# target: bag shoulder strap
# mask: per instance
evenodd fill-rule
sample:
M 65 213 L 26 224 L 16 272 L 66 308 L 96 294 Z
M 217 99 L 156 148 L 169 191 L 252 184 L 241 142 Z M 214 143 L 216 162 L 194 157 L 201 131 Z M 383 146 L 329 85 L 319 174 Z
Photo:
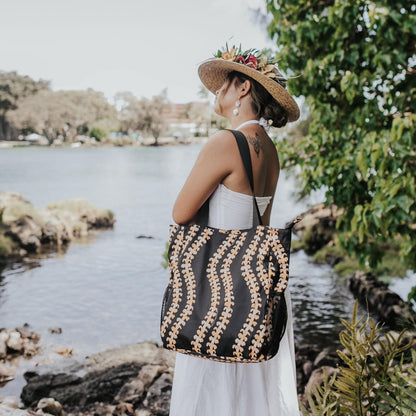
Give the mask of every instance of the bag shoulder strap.
M 237 130 L 229 130 L 234 136 L 236 140 L 245 170 L 249 181 L 253 196 L 253 226 L 262 225 L 262 222 L 257 202 L 255 197 L 254 186 L 254 182 L 250 152 L 246 137 L 243 133 Z

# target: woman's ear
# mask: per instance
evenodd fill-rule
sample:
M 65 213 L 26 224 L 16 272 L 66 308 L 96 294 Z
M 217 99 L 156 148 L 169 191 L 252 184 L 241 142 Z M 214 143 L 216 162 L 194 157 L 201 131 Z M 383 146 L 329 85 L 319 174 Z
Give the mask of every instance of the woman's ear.
M 246 80 L 240 85 L 240 89 L 241 97 L 243 97 L 248 94 L 249 94 L 251 88 L 251 84 L 250 80 Z

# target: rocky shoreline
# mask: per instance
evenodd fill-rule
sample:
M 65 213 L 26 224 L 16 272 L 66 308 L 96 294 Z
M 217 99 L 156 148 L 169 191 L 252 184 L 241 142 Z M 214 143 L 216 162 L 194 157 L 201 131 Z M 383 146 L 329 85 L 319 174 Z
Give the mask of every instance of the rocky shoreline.
M 52 203 L 45 208 L 39 208 L 34 206 L 20 194 L 11 192 L 0 192 L 0 264 L 12 261 L 18 261 L 28 256 L 64 250 L 73 239 L 87 236 L 92 230 L 99 229 L 111 228 L 115 221 L 114 215 L 111 211 L 99 209 L 84 199 L 74 199 Z
M 39 352 L 40 348 L 39 341 L 40 335 L 30 329 L 29 325 L 26 324 L 22 327 L 12 329 L 0 328 L 0 385 L 5 383 L 13 379 L 15 375 L 17 365 L 16 358 L 23 356 L 25 358 L 30 358 L 34 356 Z
M 88 356 L 81 362 L 74 361 L 65 367 L 48 370 L 37 368 L 24 374 L 27 384 L 23 389 L 20 398 L 26 408 L 18 410 L 27 413 L 16 413 L 16 415 L 44 414 L 50 413 L 57 416 L 130 415 L 144 416 L 157 415 L 164 416 L 169 414 L 169 408 L 175 360 L 175 353 L 164 349 L 150 341 L 111 349 Z M 300 400 L 304 400 L 305 391 L 310 391 L 312 384 L 322 381 L 322 367 L 335 369 L 339 361 L 335 349 L 328 348 L 323 350 L 307 345 L 296 346 L 297 383 Z M 18 398 L 12 397 L 0 398 L 0 415 L 6 407 L 17 409 Z
M 18 409 L 18 397 L 0 397 L 0 414 L 17 416 L 30 415 L 81 416 L 133 415 L 138 416 L 168 416 L 175 360 L 175 353 L 164 349 L 152 342 L 144 342 L 111 349 L 85 357 L 81 362 L 74 361 L 62 368 L 45 369 L 37 368 L 24 374 L 27 384 L 23 389 L 20 398 L 24 405 L 24 409 Z M 338 371 L 337 367 L 341 363 L 335 346 L 321 350 L 309 345 L 296 345 L 297 384 L 299 400 L 306 405 L 306 394 L 311 393 L 313 386 L 322 382 L 324 377 L 324 372 L 329 376 Z M 412 348 L 416 348 L 416 333 L 409 332 L 402 343 L 412 343 Z
M 393 329 L 400 329 L 405 328 L 416 329 L 416 313 L 412 308 L 409 303 L 404 301 L 400 296 L 388 288 L 388 284 L 379 280 L 373 272 L 356 270 L 347 275 L 350 290 L 369 311 L 377 316 L 380 323 L 386 324 Z M 346 260 L 336 248 L 335 240 L 336 236 L 336 222 L 342 214 L 342 210 L 334 206 L 326 206 L 322 204 L 317 204 L 300 216 L 304 219 L 294 227 L 294 232 L 301 239 L 297 244 L 298 249 L 303 248 L 308 255 L 318 255 L 319 261 L 334 266 Z

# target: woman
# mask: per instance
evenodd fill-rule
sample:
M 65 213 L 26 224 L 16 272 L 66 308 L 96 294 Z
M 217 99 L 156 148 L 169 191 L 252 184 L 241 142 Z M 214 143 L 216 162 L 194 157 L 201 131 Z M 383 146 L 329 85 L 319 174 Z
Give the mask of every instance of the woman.
M 254 180 L 254 191 L 263 224 L 268 225 L 279 174 L 279 163 L 276 149 L 266 130 L 268 123 L 278 128 L 299 117 L 299 109 L 285 88 L 285 80 L 272 61 L 261 52 L 251 50 L 244 52 L 234 47 L 230 50 L 219 51 L 217 57 L 204 62 L 199 68 L 199 76 L 206 87 L 216 95 L 215 112 L 229 120 L 232 129 L 242 131 L 249 144 Z M 262 416 L 274 415 L 289 416 L 299 415 L 296 390 L 296 377 L 290 296 L 287 290 L 285 294 L 288 312 L 287 329 L 280 343 L 278 354 L 268 361 L 257 363 L 223 363 L 177 353 L 171 403 L 171 416 Z M 178 196 L 173 209 L 173 220 L 179 224 L 192 224 L 205 201 L 210 197 L 208 226 L 225 229 L 243 229 L 252 227 L 253 215 L 252 193 L 234 136 L 229 130 L 222 130 L 213 135 L 201 151 L 191 172 Z

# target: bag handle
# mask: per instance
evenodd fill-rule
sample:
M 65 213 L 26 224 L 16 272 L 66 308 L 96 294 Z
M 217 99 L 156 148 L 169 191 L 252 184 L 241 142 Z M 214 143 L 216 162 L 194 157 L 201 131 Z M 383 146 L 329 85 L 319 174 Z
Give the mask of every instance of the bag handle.
M 236 140 L 241 158 L 249 181 L 253 196 L 253 227 L 257 227 L 258 225 L 262 225 L 262 221 L 257 203 L 254 192 L 254 182 L 252 169 L 252 165 L 249 147 L 247 140 L 245 136 L 242 132 L 235 130 L 229 130 L 234 136 Z M 202 227 L 206 227 L 208 223 L 209 213 L 209 202 L 210 198 L 208 198 L 199 210 L 196 223 L 202 226 Z
M 253 227 L 260 225 L 262 225 L 262 221 L 254 191 L 254 182 L 250 152 L 246 137 L 243 133 L 237 130 L 229 130 L 234 136 L 236 140 L 242 160 L 250 185 L 253 196 Z

